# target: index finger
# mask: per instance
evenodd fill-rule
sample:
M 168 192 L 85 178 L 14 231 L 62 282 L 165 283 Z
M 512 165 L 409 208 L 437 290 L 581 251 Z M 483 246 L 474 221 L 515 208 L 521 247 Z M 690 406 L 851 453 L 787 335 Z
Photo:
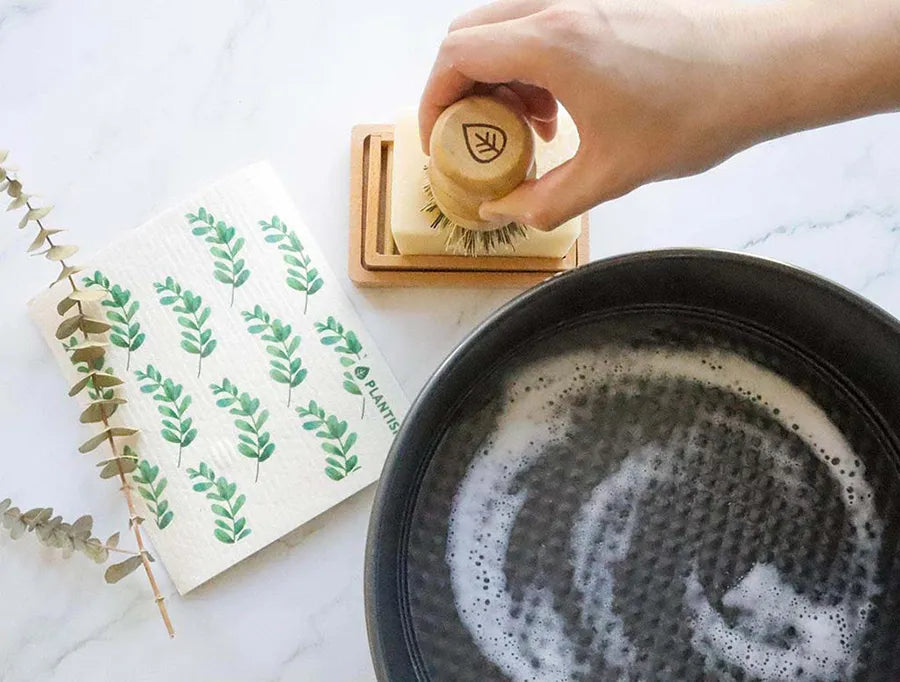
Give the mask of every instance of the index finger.
M 515 80 L 545 88 L 540 57 L 529 23 L 526 18 L 456 30 L 446 36 L 442 44 L 421 98 L 419 109 L 419 128 L 423 151 L 428 153 L 431 130 L 441 112 L 460 98 L 472 93 L 480 83 L 499 84 Z

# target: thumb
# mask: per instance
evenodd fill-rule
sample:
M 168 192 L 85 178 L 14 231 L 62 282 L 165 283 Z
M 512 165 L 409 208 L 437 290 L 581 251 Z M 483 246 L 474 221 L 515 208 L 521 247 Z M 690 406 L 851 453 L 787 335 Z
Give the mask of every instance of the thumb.
M 579 152 L 576 156 L 551 170 L 538 179 L 525 181 L 509 194 L 499 199 L 483 203 L 478 211 L 482 220 L 498 223 L 518 222 L 542 231 L 549 231 L 570 219 L 585 212 L 605 198 L 605 191 L 597 187 L 586 167 L 585 155 Z

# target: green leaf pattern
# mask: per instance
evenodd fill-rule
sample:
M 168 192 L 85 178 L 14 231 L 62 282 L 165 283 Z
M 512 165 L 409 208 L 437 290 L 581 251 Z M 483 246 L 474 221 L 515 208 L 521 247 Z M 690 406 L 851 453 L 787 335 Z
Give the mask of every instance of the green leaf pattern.
M 193 490 L 202 493 L 206 492 L 206 499 L 212 501 L 211 510 L 216 517 L 215 522 L 214 537 L 224 544 L 234 544 L 250 534 L 251 530 L 247 525 L 246 518 L 237 516 L 247 500 L 244 494 L 236 496 L 236 484 L 228 482 L 224 477 L 216 477 L 215 472 L 204 462 L 200 462 L 198 469 L 188 468 L 187 473 L 190 480 L 194 481 Z
M 258 399 L 251 397 L 247 392 L 241 392 L 228 378 L 224 378 L 221 385 L 212 384 L 210 388 L 217 399 L 216 403 L 219 408 L 230 408 L 229 413 L 238 418 L 233 421 L 239 431 L 237 451 L 245 457 L 256 460 L 255 482 L 259 481 L 260 464 L 270 458 L 276 449 L 271 439 L 270 433 L 262 430 L 269 417 L 268 409 L 259 410 L 260 404 Z
M 160 403 L 156 408 L 162 417 L 162 429 L 160 433 L 165 440 L 178 446 L 177 466 L 180 467 L 183 450 L 189 446 L 195 439 L 197 435 L 197 429 L 193 427 L 193 419 L 186 414 L 192 402 L 192 397 L 184 393 L 182 385 L 174 383 L 171 379 L 163 377 L 159 370 L 148 364 L 145 370 L 138 370 L 134 373 L 141 384 L 140 391 L 145 394 L 154 393 L 154 400 Z
M 276 214 L 270 221 L 260 220 L 259 225 L 266 234 L 265 241 L 274 244 L 278 244 L 278 248 L 283 254 L 283 259 L 287 267 L 287 275 L 286 282 L 289 287 L 304 294 L 304 304 L 303 313 L 307 313 L 309 298 L 321 289 L 324 283 L 316 268 L 311 266 L 311 260 L 305 250 L 302 243 L 293 230 L 290 230 Z
M 170 525 L 174 517 L 174 513 L 169 507 L 169 502 L 162 497 L 167 485 L 167 479 L 159 476 L 159 467 L 152 465 L 144 459 L 138 463 L 137 469 L 133 474 L 133 481 L 138 484 L 137 489 L 140 495 L 145 501 L 147 507 L 154 516 L 155 523 L 158 529 L 163 530 Z
M 212 331 L 207 325 L 211 312 L 209 306 L 204 307 L 202 298 L 189 290 L 183 289 L 181 285 L 171 277 L 167 277 L 164 283 L 154 283 L 155 290 L 160 296 L 160 304 L 167 307 L 171 307 L 178 316 L 178 323 L 182 328 L 181 334 L 182 338 L 181 347 L 187 353 L 198 356 L 197 377 L 201 375 L 203 359 L 207 358 L 216 348 L 217 342 L 212 335 Z
M 255 482 L 259 480 L 260 465 L 274 454 L 276 447 L 269 432 L 264 430 L 270 411 L 261 408 L 260 401 L 237 387 L 227 376 L 218 384 L 209 385 L 219 408 L 227 409 L 237 430 L 237 452 L 256 462 Z M 260 337 L 270 358 L 270 379 L 287 387 L 287 406 L 291 404 L 292 390 L 302 384 L 308 373 L 299 354 L 301 338 L 292 328 L 257 305 L 241 313 L 250 334 Z M 202 374 L 203 360 L 214 352 L 218 344 L 208 323 L 212 311 L 199 295 L 185 289 L 172 276 L 153 284 L 161 304 L 176 313 L 181 332 L 181 349 L 197 358 L 197 377 Z M 233 306 L 235 290 L 247 282 L 251 274 L 240 254 L 246 242 L 235 230 L 200 206 L 197 212 L 185 214 L 193 235 L 204 238 L 215 261 L 213 274 L 217 281 L 230 287 L 230 301 Z M 151 363 L 135 373 L 143 393 L 152 394 L 162 419 L 161 436 L 178 448 L 177 467 L 181 465 L 183 452 L 198 436 L 188 412 L 192 401 L 179 384 L 161 374 Z M 354 450 L 358 436 L 347 425 L 312 399 L 307 406 L 295 408 L 304 430 L 314 432 L 325 454 L 325 475 L 338 482 L 361 468 Z M 223 544 L 234 544 L 251 534 L 246 517 L 239 515 L 247 500 L 232 483 L 201 461 L 197 469 L 186 469 L 194 491 L 205 494 L 215 518 L 214 537 Z M 286 285 L 304 295 L 303 313 L 307 312 L 310 298 L 322 289 L 324 283 L 296 233 L 277 216 L 258 222 L 267 243 L 277 245 L 286 266 Z M 102 302 L 111 325 L 110 343 L 127 351 L 126 368 L 130 367 L 131 354 L 142 347 L 147 337 L 136 318 L 140 305 L 129 290 L 111 282 L 100 270 L 82 280 L 85 285 L 102 289 L 107 294 Z M 330 316 L 325 321 L 314 323 L 322 344 L 334 348 L 343 371 L 342 385 L 345 391 L 361 398 L 361 416 L 365 415 L 365 398 L 361 386 L 370 371 L 363 363 L 363 347 L 355 333 Z M 159 467 L 141 459 L 131 476 L 158 529 L 163 530 L 171 525 L 175 516 L 165 496 L 168 482 Z M 80 373 L 102 370 L 111 373 L 100 356 L 97 361 L 75 363 Z M 95 400 L 113 398 L 113 390 L 88 386 L 91 398 Z M 74 336 L 62 345 L 71 353 L 79 343 Z
M 296 412 L 303 421 L 303 428 L 308 431 L 315 431 L 315 435 L 322 440 L 321 446 L 326 454 L 326 462 L 325 473 L 332 480 L 339 481 L 360 468 L 357 456 L 350 453 L 357 440 L 357 434 L 353 432 L 348 433 L 348 426 L 346 421 L 341 421 L 334 414 L 329 414 L 315 401 L 310 401 L 307 407 L 297 407 Z
M 292 333 L 291 325 L 283 323 L 280 319 L 274 318 L 260 306 L 256 305 L 252 311 L 245 311 L 241 314 L 248 325 L 248 332 L 254 335 L 260 335 L 262 340 L 268 343 L 266 350 L 271 359 L 269 376 L 274 381 L 288 386 L 287 405 L 291 405 L 292 391 L 303 382 L 307 375 L 307 370 L 302 365 L 302 360 L 298 353 L 301 340 L 300 336 Z
M 213 275 L 218 282 L 230 286 L 230 306 L 234 303 L 235 290 L 247 282 L 250 276 L 250 271 L 246 266 L 244 259 L 238 256 L 245 243 L 244 238 L 236 236 L 236 229 L 232 226 L 227 226 L 224 221 L 218 220 L 203 207 L 199 207 L 197 214 L 189 213 L 185 216 L 192 228 L 192 234 L 199 237 L 204 237 L 206 243 L 210 244 L 209 251 L 215 260 Z
M 320 335 L 322 344 L 333 347 L 334 351 L 340 355 L 339 362 L 344 369 L 342 386 L 346 392 L 361 397 L 361 418 L 365 416 L 366 400 L 359 382 L 364 380 L 368 375 L 371 368 L 361 364 L 363 348 L 356 335 L 353 331 L 345 330 L 344 326 L 333 317 L 329 316 L 325 323 L 319 322 L 315 323 L 315 328 Z
M 138 301 L 133 299 L 130 291 L 117 284 L 111 284 L 109 279 L 98 269 L 93 276 L 83 277 L 83 283 L 87 286 L 91 286 L 99 288 L 106 292 L 106 296 L 101 305 L 107 309 L 106 316 L 111 324 L 109 340 L 112 344 L 127 351 L 126 362 L 126 371 L 130 370 L 131 354 L 142 346 L 146 337 L 145 333 L 141 331 L 140 323 L 134 319 L 140 306 Z

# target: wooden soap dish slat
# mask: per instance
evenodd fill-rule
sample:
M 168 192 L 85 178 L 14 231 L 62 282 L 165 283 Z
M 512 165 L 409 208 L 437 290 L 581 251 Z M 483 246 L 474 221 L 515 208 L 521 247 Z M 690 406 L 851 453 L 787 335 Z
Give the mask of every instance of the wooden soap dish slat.
M 393 240 L 390 225 L 391 180 L 393 153 L 393 125 L 355 125 L 351 139 L 351 160 L 349 276 L 359 286 L 385 287 L 426 286 L 508 287 L 516 288 L 534 285 L 555 274 L 572 269 L 589 260 L 589 233 L 588 216 L 584 215 L 581 235 L 565 258 L 509 257 L 496 256 L 474 257 L 447 255 L 400 255 Z

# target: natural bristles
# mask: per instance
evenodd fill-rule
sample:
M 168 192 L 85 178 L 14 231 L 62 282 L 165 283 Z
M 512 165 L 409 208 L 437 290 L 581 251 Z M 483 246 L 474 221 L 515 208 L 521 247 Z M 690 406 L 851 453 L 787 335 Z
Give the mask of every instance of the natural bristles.
M 501 246 L 506 245 L 515 250 L 516 242 L 527 237 L 527 228 L 520 223 L 512 222 L 492 230 L 472 230 L 464 227 L 454 222 L 441 211 L 434 198 L 433 192 L 426 175 L 424 190 L 427 202 L 421 211 L 433 215 L 433 219 L 430 225 L 432 229 L 446 231 L 445 247 L 450 252 L 468 256 L 474 256 L 480 253 L 491 254 L 498 250 Z

